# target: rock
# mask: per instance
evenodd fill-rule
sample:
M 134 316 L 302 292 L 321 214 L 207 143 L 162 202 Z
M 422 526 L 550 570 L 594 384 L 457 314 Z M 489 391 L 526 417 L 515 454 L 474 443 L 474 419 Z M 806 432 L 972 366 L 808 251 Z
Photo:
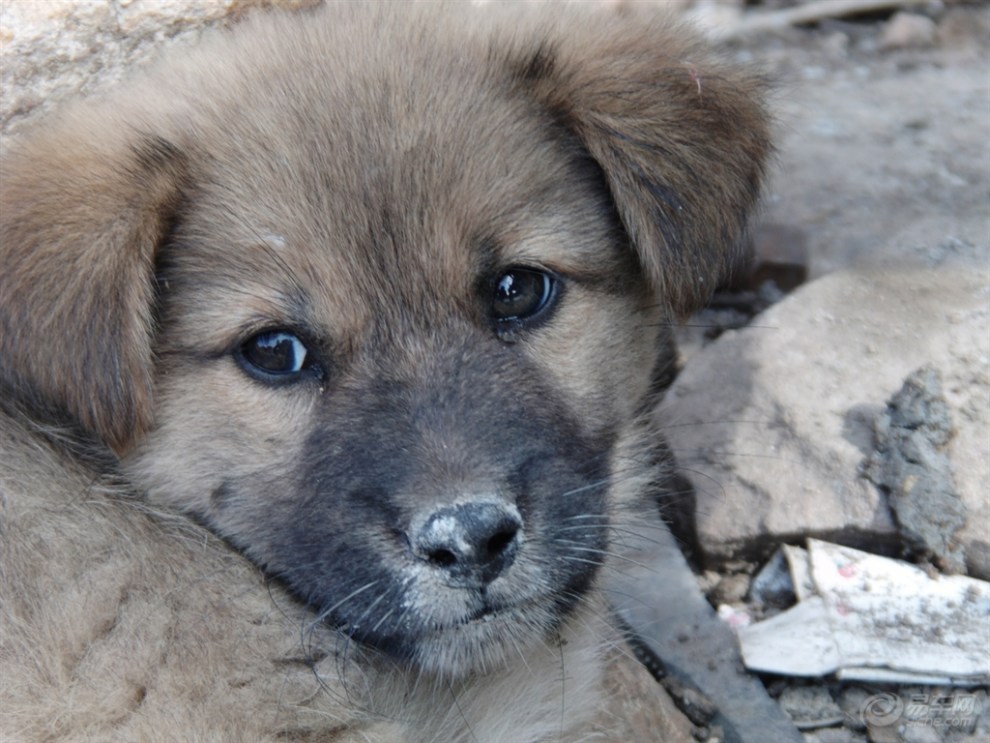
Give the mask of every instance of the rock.
M 833 57 L 838 58 L 846 57 L 849 53 L 850 39 L 849 35 L 840 31 L 834 31 L 827 36 L 822 42 L 822 46 L 826 53 Z
M 903 743 L 944 743 L 944 738 L 936 729 L 921 725 L 923 726 L 905 726 L 902 735 L 902 739 Z
M 990 32 L 990 23 L 986 14 L 960 3 L 953 3 L 954 7 L 948 7 L 939 20 L 936 37 L 939 46 L 958 55 L 976 59 L 985 47 L 985 40 Z
M 789 686 L 781 694 L 778 700 L 783 710 L 799 729 L 811 729 L 831 726 L 840 723 L 844 720 L 844 715 L 825 687 L 818 685 L 810 686 Z
M 64 98 L 95 91 L 114 80 L 171 44 L 193 38 L 206 27 L 234 20 L 247 9 L 269 7 L 300 7 L 312 4 L 317 0 L 87 0 L 4 0 L 0 5 L 0 129 L 11 132 L 33 112 L 47 109 Z
M 743 574 L 732 574 L 722 578 L 712 591 L 709 597 L 713 604 L 733 604 L 741 602 L 748 593 L 750 580 L 748 575 Z
M 9 0 L 0 5 L 0 70 L 0 126 L 5 130 L 34 110 L 46 108 L 64 98 L 97 89 L 103 84 L 120 77 L 126 69 L 148 57 L 168 41 L 223 18 L 231 11 L 234 0 L 132 0 L 121 2 L 98 0 L 82 3 L 71 0 Z
M 862 731 L 866 729 L 866 722 L 864 718 L 864 712 L 874 695 L 864 688 L 857 686 L 853 686 L 844 689 L 841 693 L 839 699 L 839 705 L 845 716 L 845 724 L 854 730 Z
M 787 560 L 783 550 L 777 550 L 770 559 L 753 578 L 750 586 L 749 599 L 762 607 L 784 608 L 793 604 L 796 598 L 793 582 L 789 572 Z
M 743 2 L 739 0 L 697 0 L 686 14 L 687 19 L 705 34 L 714 40 L 722 39 L 731 34 L 740 24 L 743 14 L 742 10 Z
M 909 546 L 925 558 L 933 557 L 943 571 L 952 574 L 963 572 L 965 568 L 963 551 L 956 534 L 966 523 L 965 506 L 954 486 L 952 465 L 944 450 L 954 433 L 948 407 L 941 393 L 941 381 L 938 372 L 930 367 L 925 367 L 910 375 L 899 392 L 889 402 L 887 408 L 876 420 L 876 449 L 864 463 L 863 473 L 887 494 L 903 537 Z
M 839 727 L 841 728 L 825 728 L 810 732 L 805 734 L 805 743 L 867 743 L 865 738 L 856 735 L 848 729 Z
M 984 268 L 835 273 L 806 285 L 760 315 L 745 329 L 728 331 L 690 360 L 667 394 L 662 416 L 670 444 L 696 491 L 698 537 L 703 556 L 713 563 L 734 557 L 765 558 L 778 543 L 808 535 L 853 546 L 895 549 L 900 547 L 896 524 L 883 492 L 859 474 L 860 462 L 874 450 L 874 421 L 886 402 L 913 370 L 928 364 L 939 370 L 956 431 L 946 450 L 956 472 L 956 486 L 969 514 L 960 535 L 971 576 L 989 578 L 990 460 L 987 455 L 990 424 L 990 281 Z
M 913 13 L 899 12 L 892 17 L 883 28 L 880 43 L 882 49 L 892 49 L 927 47 L 934 45 L 936 39 L 937 27 L 933 20 L 925 16 Z
M 714 570 L 707 570 L 696 577 L 699 588 L 703 594 L 708 595 L 722 579 L 722 575 Z
M 896 726 L 879 726 L 870 724 L 867 729 L 868 731 L 868 737 L 871 743 L 905 743 L 901 735 L 900 735 Z

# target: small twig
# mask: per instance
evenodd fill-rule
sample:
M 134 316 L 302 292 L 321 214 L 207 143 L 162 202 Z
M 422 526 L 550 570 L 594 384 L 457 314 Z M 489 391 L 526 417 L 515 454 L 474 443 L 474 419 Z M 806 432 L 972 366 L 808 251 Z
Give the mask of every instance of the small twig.
M 747 14 L 736 26 L 715 32 L 720 39 L 736 38 L 761 32 L 777 30 L 793 26 L 812 23 L 831 18 L 838 18 L 851 15 L 917 6 L 928 4 L 931 0 L 818 0 L 816 2 L 772 12 Z

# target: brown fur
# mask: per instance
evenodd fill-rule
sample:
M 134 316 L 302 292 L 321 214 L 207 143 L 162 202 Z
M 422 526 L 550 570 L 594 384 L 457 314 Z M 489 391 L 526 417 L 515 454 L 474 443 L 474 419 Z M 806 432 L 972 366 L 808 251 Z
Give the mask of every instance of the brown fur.
M 706 297 L 726 269 L 758 190 L 768 146 L 759 83 L 720 64 L 683 32 L 641 18 L 501 19 L 495 10 L 347 6 L 291 16 L 262 16 L 167 61 L 104 101 L 76 104 L 13 145 L 5 155 L 0 190 L 0 364 L 3 521 L 0 648 L 3 734 L 16 739 L 255 739 L 337 733 L 340 740 L 535 740 L 559 734 L 577 741 L 600 687 L 601 649 L 609 637 L 594 568 L 614 546 L 615 526 L 648 505 L 671 468 L 649 423 L 655 382 L 669 367 L 668 323 Z M 550 273 L 556 289 L 539 314 L 503 321 L 492 316 L 495 287 L 514 267 Z M 259 373 L 251 354 L 257 334 L 278 331 L 303 339 L 311 365 L 278 380 Z M 490 557 L 464 557 L 444 529 L 452 518 L 460 536 L 491 527 Z M 201 526 L 207 526 L 277 579 L 272 582 Z

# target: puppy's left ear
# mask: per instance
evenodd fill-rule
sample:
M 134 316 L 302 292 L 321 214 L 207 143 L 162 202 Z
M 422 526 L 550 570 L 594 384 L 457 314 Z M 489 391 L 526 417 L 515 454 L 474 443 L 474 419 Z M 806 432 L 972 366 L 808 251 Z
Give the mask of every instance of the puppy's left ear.
M 528 49 L 517 49 L 516 81 L 577 137 L 601 169 L 620 218 L 632 242 L 647 279 L 661 301 L 677 314 L 686 314 L 704 303 L 733 266 L 749 215 L 758 198 L 770 151 L 769 117 L 763 103 L 764 85 L 759 79 L 733 69 L 718 60 L 685 28 L 648 22 L 633 13 L 624 17 L 595 17 L 587 26 L 547 32 Z

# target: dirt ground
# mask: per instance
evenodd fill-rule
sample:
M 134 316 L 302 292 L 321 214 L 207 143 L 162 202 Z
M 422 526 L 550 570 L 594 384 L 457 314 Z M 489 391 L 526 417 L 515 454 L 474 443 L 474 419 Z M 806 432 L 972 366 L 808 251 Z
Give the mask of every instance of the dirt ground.
M 735 55 L 762 64 L 779 83 L 774 105 L 779 119 L 779 161 L 764 213 L 767 221 L 797 226 L 807 235 L 811 277 L 849 266 L 904 264 L 934 266 L 945 261 L 963 260 L 977 270 L 987 271 L 990 264 L 990 4 L 948 6 L 939 14 L 936 38 L 931 45 L 884 49 L 881 42 L 887 20 L 879 15 L 856 21 L 834 21 L 739 42 Z

